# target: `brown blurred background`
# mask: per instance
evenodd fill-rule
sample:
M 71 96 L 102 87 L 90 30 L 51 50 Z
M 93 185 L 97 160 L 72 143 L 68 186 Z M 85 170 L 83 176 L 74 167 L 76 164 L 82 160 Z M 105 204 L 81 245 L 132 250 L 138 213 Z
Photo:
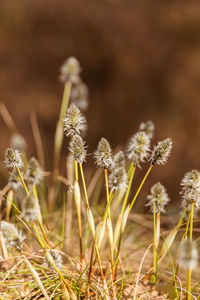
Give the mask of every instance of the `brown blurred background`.
M 46 153 L 47 168 L 51 169 L 51 159 L 53 144 L 53 137 L 62 97 L 63 85 L 58 81 L 59 69 L 65 59 L 72 55 L 78 58 L 83 69 L 82 77 L 89 87 L 90 97 L 90 104 L 87 112 L 88 128 L 86 139 L 89 146 L 89 152 L 93 152 L 100 137 L 104 136 L 108 138 L 113 148 L 119 145 L 126 145 L 127 140 L 138 128 L 140 122 L 151 119 L 156 125 L 154 143 L 158 140 L 170 137 L 174 140 L 174 148 L 168 164 L 163 167 L 156 167 L 139 198 L 145 197 L 152 183 L 159 180 L 166 185 L 173 202 L 179 198 L 179 183 L 185 171 L 194 168 L 199 168 L 200 160 L 199 152 L 200 126 L 200 7 L 199 1 L 120 0 L 100 1 L 91 0 L 63 1 L 0 0 L 0 101 L 5 103 L 16 123 L 19 130 L 28 141 L 30 155 L 35 154 L 35 148 L 28 114 L 34 110 L 37 114 Z M 1 154 L 9 144 L 9 132 L 2 119 L 0 119 L 1 133 Z M 66 153 L 67 141 L 65 140 L 63 151 L 63 158 Z M 144 171 L 138 171 L 138 178 L 141 178 Z

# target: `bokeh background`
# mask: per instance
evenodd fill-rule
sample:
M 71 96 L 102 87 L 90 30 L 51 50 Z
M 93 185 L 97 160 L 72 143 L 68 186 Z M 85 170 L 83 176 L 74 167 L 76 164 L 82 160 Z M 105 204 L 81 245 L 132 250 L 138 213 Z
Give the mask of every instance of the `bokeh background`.
M 200 160 L 199 150 L 200 140 L 200 2 L 193 0 L 189 1 L 129 0 L 97 0 L 56 1 L 0 0 L 0 101 L 4 103 L 13 117 L 20 132 L 28 141 L 28 151 L 30 155 L 36 154 L 30 123 L 30 112 L 35 111 L 37 115 L 45 149 L 47 169 L 51 170 L 54 131 L 58 117 L 64 87 L 58 80 L 60 65 L 71 55 L 77 57 L 82 67 L 82 77 L 89 87 L 90 103 L 87 113 L 88 127 L 86 138 L 89 153 L 93 152 L 99 139 L 104 136 L 109 140 L 113 148 L 126 146 L 128 138 L 137 130 L 140 122 L 151 119 L 156 127 L 154 143 L 169 136 L 174 140 L 173 152 L 166 167 L 155 167 L 139 198 L 144 199 L 151 185 L 158 180 L 165 184 L 174 203 L 179 200 L 179 183 L 184 173 L 193 168 L 199 168 Z M 0 148 L 1 154 L 9 144 L 10 135 L 8 129 L 0 118 L 1 137 Z M 67 150 L 67 141 L 65 140 L 62 156 L 64 160 Z M 138 171 L 138 181 L 142 176 L 147 166 Z M 137 204 L 140 209 L 140 199 Z M 88 161 L 92 161 L 91 155 Z

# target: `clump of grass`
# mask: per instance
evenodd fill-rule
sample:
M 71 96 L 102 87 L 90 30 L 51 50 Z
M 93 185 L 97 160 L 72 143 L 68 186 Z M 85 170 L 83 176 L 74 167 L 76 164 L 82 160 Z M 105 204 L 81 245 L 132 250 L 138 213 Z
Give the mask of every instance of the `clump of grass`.
M 1 269 L 2 285 L 0 289 L 3 298 L 10 294 L 13 299 L 35 299 L 41 297 L 48 299 L 123 299 L 167 298 L 176 299 L 182 298 L 182 286 L 186 291 L 187 300 L 198 290 L 197 285 L 192 285 L 192 276 L 196 276 L 195 270 L 198 259 L 198 241 L 193 240 L 194 213 L 200 208 L 200 172 L 195 170 L 187 173 L 181 183 L 182 189 L 182 206 L 184 210 L 175 227 L 164 233 L 160 216 L 169 200 L 166 190 L 160 182 L 151 187 L 151 194 L 147 197 L 153 214 L 153 227 L 152 216 L 132 214 L 132 210 L 141 190 L 152 170 L 157 165 L 166 164 L 172 148 L 172 140 L 168 138 L 158 142 L 151 151 L 151 145 L 155 127 L 152 121 L 143 122 L 139 126 L 139 131 L 134 134 L 129 141 L 127 150 L 113 151 L 107 139 L 101 138 L 94 153 L 95 166 L 91 180 L 86 161 L 87 156 L 86 143 L 83 139 L 87 123 L 82 111 L 88 107 L 88 91 L 80 76 L 81 68 L 77 59 L 71 57 L 62 65 L 60 79 L 64 84 L 64 94 L 55 135 L 52 172 L 46 172 L 40 133 L 35 117 L 31 120 L 42 168 L 36 158 L 28 158 L 26 142 L 18 132 L 15 124 L 4 105 L 0 104 L 0 112 L 12 135 L 12 148 L 6 150 L 3 165 L 9 170 L 8 183 L 2 190 L 1 232 L 0 233 L 2 262 L 5 269 Z M 60 156 L 64 134 L 69 138 L 69 152 L 65 151 L 67 158 L 67 177 L 60 173 Z M 150 163 L 138 187 L 134 188 L 134 176 L 145 161 Z M 179 265 L 187 270 L 186 283 L 178 277 Z M 186 215 L 186 224 L 181 244 L 178 238 L 181 230 Z M 68 230 L 72 233 L 68 248 L 64 247 Z M 180 245 L 176 271 L 173 263 Z M 64 199 L 60 209 L 57 199 Z M 151 248 L 153 248 L 153 265 L 152 258 Z

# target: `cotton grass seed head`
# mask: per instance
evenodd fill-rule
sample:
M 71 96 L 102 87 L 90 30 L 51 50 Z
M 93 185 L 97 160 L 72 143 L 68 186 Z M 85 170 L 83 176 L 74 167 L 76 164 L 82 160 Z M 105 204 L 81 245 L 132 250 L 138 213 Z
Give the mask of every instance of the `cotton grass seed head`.
M 178 260 L 181 267 L 187 270 L 190 269 L 192 270 L 193 269 L 197 266 L 198 262 L 198 253 L 196 245 L 196 243 L 187 239 L 182 242 L 181 241 L 179 252 L 179 258 Z
M 147 158 L 149 154 L 150 148 L 150 139 L 146 133 L 142 131 L 138 132 L 130 139 L 130 141 L 128 147 L 127 156 L 130 161 L 134 162 L 135 165 L 139 166 L 140 162 L 144 162 Z
M 2 221 L 1 224 L 1 230 L 3 234 L 3 238 L 4 237 L 8 248 L 15 248 L 19 250 L 21 249 L 22 242 L 23 242 L 25 237 L 22 234 L 14 225 L 4 221 Z
M 153 122 L 150 120 L 144 123 L 141 123 L 139 127 L 140 132 L 141 131 L 143 131 L 150 137 L 148 138 L 152 139 L 154 135 L 154 131 L 155 127 Z
M 25 151 L 27 147 L 26 142 L 22 135 L 21 135 L 17 133 L 16 133 L 12 135 L 11 138 L 10 142 L 11 148 L 21 151 Z
M 63 261 L 62 262 L 62 257 L 58 251 L 54 249 L 49 249 L 51 250 L 48 250 L 54 261 L 54 262 L 58 269 L 62 269 L 62 265 Z M 45 266 L 46 266 L 51 269 L 54 270 L 54 269 L 52 265 L 47 258 L 46 256 L 45 259 Z
M 155 147 L 154 145 L 154 149 L 151 156 L 152 165 L 157 164 L 165 164 L 168 159 L 169 156 L 172 148 L 172 143 L 173 143 L 171 139 L 169 138 L 168 138 L 164 140 L 159 142 L 158 143 Z
M 34 185 L 36 185 L 40 183 L 42 179 L 42 169 L 39 163 L 36 158 L 32 157 L 29 161 L 27 167 L 26 175 L 28 183 L 30 183 Z
M 70 98 L 71 102 L 75 104 L 78 108 L 84 111 L 88 108 L 88 89 L 87 85 L 82 82 L 79 82 L 81 83 L 72 86 L 71 95 L 70 93 Z
M 187 208 L 189 210 L 191 209 L 191 205 L 194 201 L 194 206 L 197 210 L 198 209 L 200 208 L 200 172 L 197 170 L 193 170 L 191 171 L 186 173 L 181 183 L 182 188 L 181 192 L 182 198 L 182 206 L 183 208 Z
M 119 151 L 115 154 L 113 158 L 114 166 L 113 166 L 114 168 L 125 167 L 125 161 L 126 163 L 125 158 L 124 152 L 120 150 L 121 151 Z
M 72 136 L 76 134 L 80 134 L 81 132 L 85 131 L 86 127 L 86 120 L 84 116 L 81 113 L 77 106 L 73 104 L 71 104 L 67 111 L 66 115 L 64 119 L 64 129 L 66 136 Z
M 151 194 L 147 196 L 148 202 L 146 205 L 146 206 L 150 206 L 152 213 L 153 211 L 153 203 L 155 203 L 155 211 L 156 213 L 160 213 L 165 212 L 165 207 L 166 205 L 170 200 L 165 188 L 159 181 L 158 183 L 154 184 L 151 189 Z
M 11 171 L 9 177 L 8 181 L 11 187 L 14 191 L 16 191 L 22 187 L 22 183 L 18 173 L 16 169 L 13 169 L 12 172 Z
M 79 62 L 75 57 L 69 57 L 64 63 L 61 67 L 60 70 L 61 73 L 59 78 L 60 80 L 61 81 L 65 83 L 70 82 L 74 84 L 78 83 L 80 80 L 79 73 L 80 75 L 81 70 Z
M 72 153 L 73 157 L 74 160 L 81 164 L 86 160 L 86 152 L 87 154 L 85 147 L 85 143 L 80 136 L 76 134 L 71 139 L 69 146 L 69 151 Z
M 107 169 L 111 169 L 113 167 L 113 163 L 112 152 L 109 142 L 104 138 L 102 138 L 99 143 L 97 149 L 94 153 L 94 158 L 95 156 L 96 163 L 98 167 L 102 167 Z
M 118 168 L 114 168 L 112 171 L 112 172 L 109 177 L 109 186 L 110 186 L 112 190 L 120 190 L 125 189 L 127 188 L 128 178 L 126 171 L 124 167 L 120 167 Z
M 17 150 L 11 149 L 13 148 L 7 148 L 4 155 L 4 166 L 7 168 L 12 169 L 19 168 L 19 169 L 23 167 L 23 163 L 22 161 L 20 152 Z
M 21 202 L 21 207 L 22 215 L 25 219 L 28 222 L 32 222 L 36 221 L 36 220 L 41 218 L 41 214 L 40 207 L 37 200 L 33 194 L 32 192 L 29 197 L 27 196 L 24 197 Z

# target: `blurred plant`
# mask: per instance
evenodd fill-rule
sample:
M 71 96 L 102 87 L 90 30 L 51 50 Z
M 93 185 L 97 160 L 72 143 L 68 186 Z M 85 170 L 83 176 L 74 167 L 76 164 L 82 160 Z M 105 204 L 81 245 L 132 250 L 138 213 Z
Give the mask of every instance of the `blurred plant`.
M 165 207 L 166 205 L 170 200 L 166 191 L 165 187 L 159 182 L 152 186 L 151 190 L 151 194 L 147 196 L 148 202 L 145 206 L 150 206 L 151 210 L 152 213 L 153 211 L 154 232 L 154 251 L 153 270 L 152 283 L 155 284 L 157 280 L 158 257 L 158 249 L 160 237 L 160 213 L 166 212 L 165 211 Z

